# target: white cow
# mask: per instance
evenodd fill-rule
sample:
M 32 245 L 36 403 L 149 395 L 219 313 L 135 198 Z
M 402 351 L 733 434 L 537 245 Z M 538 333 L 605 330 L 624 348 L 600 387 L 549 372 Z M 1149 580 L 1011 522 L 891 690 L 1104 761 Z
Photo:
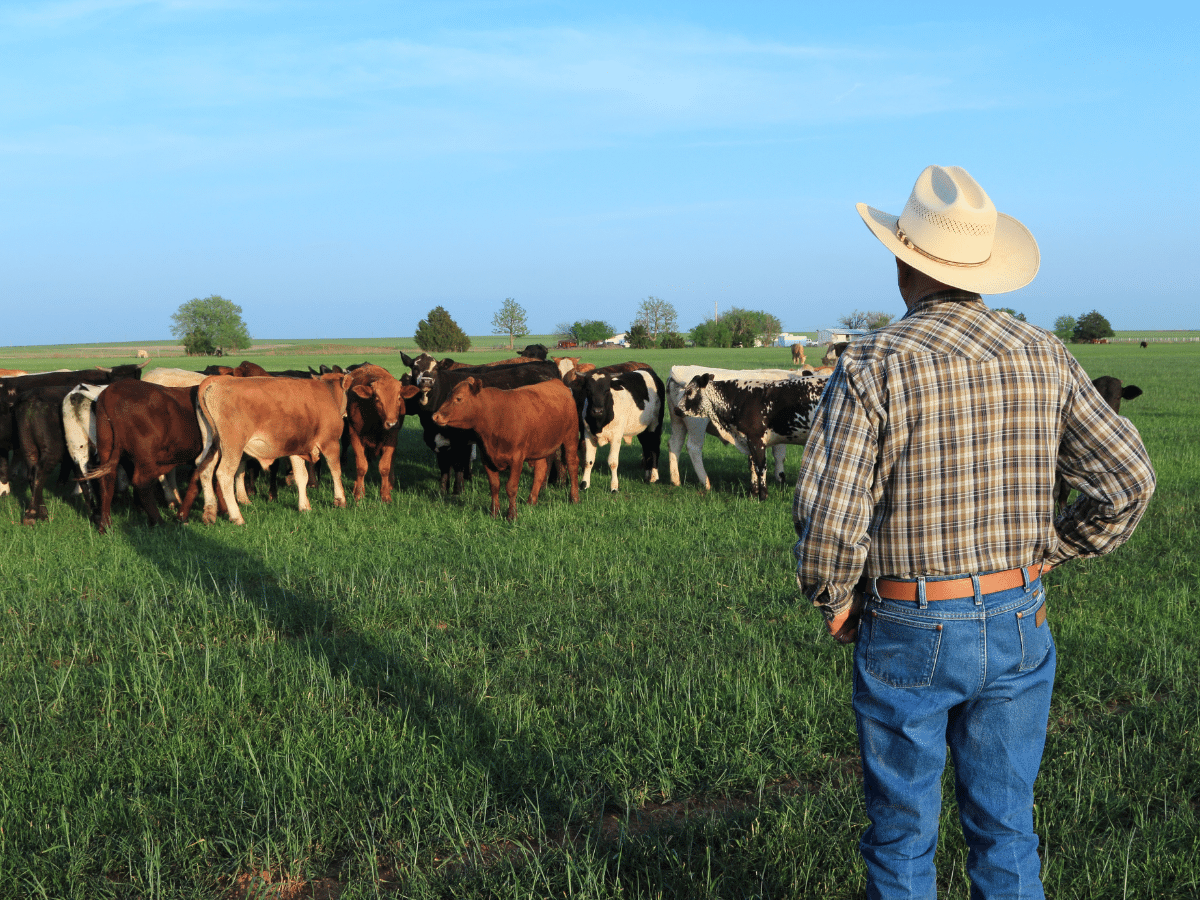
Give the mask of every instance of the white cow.
M 680 411 L 679 404 L 687 385 L 695 376 L 710 373 L 718 377 L 738 379 L 749 382 L 757 381 L 768 382 L 806 377 L 804 372 L 781 369 L 733 370 L 699 366 L 680 366 L 671 367 L 666 385 L 668 410 L 670 415 L 671 431 L 668 453 L 671 483 L 675 486 L 680 486 L 679 456 L 686 437 L 689 456 L 698 479 L 706 490 L 711 489 L 711 482 L 703 466 L 702 451 L 705 434 L 713 434 L 726 443 L 734 446 L 743 455 L 749 456 L 750 449 L 743 436 L 724 430 L 704 416 L 688 416 Z M 783 481 L 787 444 L 777 444 L 772 447 L 775 464 L 775 479 L 779 484 Z
M 141 381 L 153 383 L 166 387 L 187 387 L 198 385 L 206 376 L 202 373 L 177 368 L 159 367 L 143 374 Z

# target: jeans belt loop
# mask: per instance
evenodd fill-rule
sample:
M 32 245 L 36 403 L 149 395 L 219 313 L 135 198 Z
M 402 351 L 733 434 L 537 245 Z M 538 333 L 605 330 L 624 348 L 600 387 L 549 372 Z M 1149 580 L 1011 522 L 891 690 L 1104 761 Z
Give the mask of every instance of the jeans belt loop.
M 974 602 L 976 606 L 982 605 L 982 594 L 978 574 L 972 573 L 970 577 L 972 582 L 974 594 Z
M 1025 567 L 1021 567 L 1021 572 L 1023 579 L 1024 592 L 1028 594 L 1031 588 L 1030 569 L 1032 567 Z
M 879 579 L 878 576 L 873 576 L 870 581 L 870 585 L 873 598 L 877 601 L 881 599 L 879 595 L 877 583 Z
M 918 576 L 917 583 L 919 608 L 923 610 L 927 609 L 926 582 L 925 576 Z

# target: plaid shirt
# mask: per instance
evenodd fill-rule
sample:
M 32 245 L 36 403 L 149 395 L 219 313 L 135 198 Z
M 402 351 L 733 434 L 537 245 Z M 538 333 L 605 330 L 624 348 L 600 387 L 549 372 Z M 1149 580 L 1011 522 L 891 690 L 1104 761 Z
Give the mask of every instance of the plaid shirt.
M 849 607 L 859 578 L 963 575 L 1009 569 L 1044 560 L 1052 564 L 1109 552 L 1127 539 L 1147 506 L 1156 478 L 1135 426 L 1110 410 L 1078 363 L 1054 335 L 986 307 L 979 295 L 952 289 L 921 298 L 900 321 L 850 344 L 828 382 L 806 447 L 794 501 L 796 576 L 804 594 L 830 618 Z M 1082 492 L 1079 499 L 1054 520 L 1052 493 L 1056 470 Z

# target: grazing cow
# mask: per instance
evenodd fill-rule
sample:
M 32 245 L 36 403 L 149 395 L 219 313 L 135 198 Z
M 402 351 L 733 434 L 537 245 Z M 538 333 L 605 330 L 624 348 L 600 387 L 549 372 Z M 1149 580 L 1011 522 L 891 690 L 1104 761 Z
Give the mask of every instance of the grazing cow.
M 356 478 L 352 494 L 355 500 L 361 500 L 365 494 L 365 478 L 368 468 L 368 455 L 377 459 L 381 478 L 380 496 L 381 502 L 390 502 L 393 482 L 393 460 L 399 429 L 406 413 L 405 400 L 414 398 L 420 391 L 414 384 L 403 385 L 383 367 L 367 364 L 354 369 L 349 373 L 347 403 L 346 433 L 354 453 L 356 465 Z
M 477 435 L 483 450 L 483 460 L 491 491 L 491 516 L 499 516 L 499 472 L 507 469 L 509 473 L 506 489 L 509 504 L 506 516 L 510 522 L 517 518 L 516 499 L 522 465 L 528 460 L 533 465 L 533 482 L 528 502 L 534 506 L 547 475 L 549 463 L 562 449 L 570 480 L 570 500 L 573 504 L 579 500 L 577 444 L 579 427 L 571 391 L 557 379 L 505 390 L 485 386 L 480 378 L 472 376 L 458 384 L 431 419 L 439 426 L 468 430 Z
M 694 376 L 684 388 L 679 401 L 680 412 L 686 416 L 707 418 L 722 436 L 729 435 L 732 443 L 745 446 L 750 461 L 751 495 L 766 501 L 768 494 L 766 463 L 766 447 L 806 443 L 821 395 L 828 378 L 813 376 L 767 381 L 717 377 L 711 371 Z
M 801 366 L 806 364 L 805 349 L 803 345 L 797 342 L 791 346 L 792 356 L 792 363 L 794 366 L 799 365 Z
M 608 464 L 611 472 L 610 491 L 618 492 L 617 474 L 621 442 L 630 443 L 633 436 L 638 436 L 641 445 L 643 470 L 648 483 L 657 482 L 664 408 L 665 389 L 661 379 L 649 367 L 638 370 L 614 373 L 592 372 L 582 378 L 584 401 L 581 417 L 583 426 L 584 466 L 581 482 L 584 489 L 589 487 L 591 473 L 599 446 L 610 445 Z
M 1147 341 L 1141 341 L 1139 346 L 1143 349 L 1147 349 L 1148 345 Z
M 162 522 L 152 490 L 155 481 L 172 472 L 177 466 L 193 462 L 202 452 L 204 444 L 195 410 L 195 403 L 198 387 L 166 387 L 149 382 L 124 381 L 105 388 L 95 400 L 95 438 L 98 463 L 80 481 L 99 481 L 99 504 L 93 518 L 101 534 L 111 529 L 111 508 L 119 465 L 124 458 L 132 467 L 131 484 L 151 527 Z
M 731 435 L 722 434 L 708 418 L 703 416 L 688 416 L 679 411 L 678 405 L 684 390 L 690 380 L 697 375 L 710 372 L 721 378 L 734 378 L 744 381 L 776 381 L 787 378 L 803 378 L 802 373 L 784 369 L 762 370 L 731 370 L 697 366 L 673 366 L 666 383 L 667 397 L 667 409 L 671 424 L 668 456 L 671 482 L 674 486 L 680 486 L 679 456 L 686 440 L 689 456 L 698 480 L 706 490 L 712 487 L 703 465 L 702 452 L 705 434 L 712 434 L 733 445 L 744 454 L 749 453 L 745 442 Z M 776 480 L 782 484 L 786 451 L 786 444 L 777 444 L 773 447 Z
M 1143 390 L 1134 385 L 1123 386 L 1123 382 L 1118 378 L 1111 376 L 1102 376 L 1092 380 L 1093 385 L 1113 412 L 1119 414 L 1122 400 L 1131 400 L 1142 395 Z M 1060 476 L 1056 476 L 1055 483 L 1053 489 L 1053 495 L 1056 511 L 1060 511 L 1065 507 L 1071 491 L 1070 485 Z
M 15 442 L 29 473 L 30 496 L 22 517 L 22 524 L 28 525 L 40 520 L 48 519 L 48 512 L 43 500 L 44 488 L 51 472 L 61 465 L 66 457 L 66 448 L 62 414 L 63 399 L 72 388 L 54 385 L 41 387 L 20 393 L 12 407 L 12 417 L 15 424 Z
M 139 349 L 136 353 L 136 358 L 141 359 L 145 359 L 149 360 L 150 356 L 148 351 L 144 349 Z
M 546 361 L 548 354 L 548 348 L 544 345 L 539 343 L 528 345 L 521 351 L 521 357 L 531 358 Z
M 460 495 L 465 480 L 470 477 L 471 455 L 476 436 L 472 431 L 439 425 L 431 418 L 456 385 L 469 377 L 476 377 L 486 386 L 505 390 L 549 380 L 560 380 L 558 368 L 553 363 L 537 361 L 516 364 L 470 367 L 446 359 L 439 361 L 423 354 L 415 360 L 408 360 L 412 365 L 411 380 L 420 390 L 413 403 L 405 406 L 408 412 L 417 415 L 421 423 L 426 444 L 433 451 L 440 470 L 440 488 L 443 493 L 451 489 L 450 481 L 453 474 L 452 495 Z
M 345 496 L 341 481 L 340 440 L 347 408 L 346 391 L 351 375 L 328 374 L 318 379 L 210 376 L 199 385 L 196 402 L 205 447 L 197 465 L 199 470 L 189 487 L 180 516 L 185 519 L 199 482 L 204 491 L 204 523 L 212 523 L 217 519 L 216 498 L 212 484 L 214 475 L 232 523 L 245 524 L 237 503 L 248 498 L 235 496 L 234 480 L 245 468 L 244 454 L 266 468 L 276 459 L 290 456 L 299 498 L 298 505 L 301 512 L 311 509 L 306 492 L 308 477 L 305 461 L 325 458 L 331 473 L 336 507 L 345 507 Z
M 822 366 L 833 366 L 848 346 L 849 342 L 843 341 L 841 342 L 831 343 L 827 345 L 826 351 L 822 359 Z

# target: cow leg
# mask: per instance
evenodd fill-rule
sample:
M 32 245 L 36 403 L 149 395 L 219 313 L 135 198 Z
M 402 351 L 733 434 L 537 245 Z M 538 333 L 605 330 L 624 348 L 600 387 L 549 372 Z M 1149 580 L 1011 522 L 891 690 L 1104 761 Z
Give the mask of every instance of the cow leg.
M 506 518 L 509 522 L 514 522 L 517 517 L 517 496 L 520 477 L 524 462 L 524 458 L 514 457 L 510 459 L 509 475 L 506 487 L 506 492 L 509 503 Z
M 750 464 L 751 486 L 750 492 L 752 497 L 756 497 L 762 501 L 768 500 L 767 470 L 766 463 L 766 449 L 758 439 L 749 441 L 748 453 Z
M 561 447 L 564 458 L 564 462 L 569 480 L 570 486 L 569 497 L 571 503 L 579 503 L 579 492 L 578 473 L 579 467 L 578 442 L 574 440 L 569 440 Z
M 549 460 L 546 458 L 532 461 L 533 477 L 533 481 L 529 498 L 529 505 L 536 505 L 539 494 L 547 478 L 549 466 Z
M 238 506 L 238 498 L 235 491 L 235 481 L 243 473 L 245 465 L 242 455 L 223 452 L 216 466 L 215 477 L 217 488 L 223 497 L 231 522 L 238 525 L 244 525 L 245 521 Z M 209 500 L 206 490 L 206 498 L 204 518 L 205 523 L 212 523 L 216 519 L 215 501 L 211 509 L 211 518 Z
M 394 463 L 394 454 L 398 429 L 393 429 L 392 434 L 386 438 L 380 449 L 378 465 L 381 480 L 380 495 L 381 502 L 387 503 L 391 502 L 394 479 L 393 467 Z
M 369 465 L 365 450 L 360 437 L 354 430 L 350 428 L 349 439 L 351 448 L 353 452 L 355 464 L 355 480 L 352 492 L 353 499 L 358 502 L 365 497 L 365 478 L 368 471 Z M 383 468 L 381 463 L 381 479 L 386 487 L 386 481 L 383 477 Z M 385 490 L 381 486 L 381 491 Z
M 341 474 L 340 445 L 340 435 L 321 449 L 321 453 L 330 471 L 334 497 L 334 506 L 338 508 L 345 508 L 346 500 Z
M 499 498 L 500 476 L 499 470 L 495 470 L 489 466 L 485 468 L 488 477 L 491 499 L 491 517 L 496 518 L 499 514 Z
M 111 507 L 116 488 L 116 469 L 100 478 L 98 486 L 98 508 L 94 516 L 99 534 L 105 534 L 112 528 L 111 517 Z
M 598 451 L 599 439 L 588 430 L 586 430 L 583 442 L 584 460 L 583 471 L 580 480 L 582 488 L 586 490 L 590 484 L 590 479 Z
M 294 482 L 299 496 L 298 509 L 303 512 L 311 509 L 307 495 L 308 471 L 305 458 L 300 456 L 290 456 L 289 460 L 291 464 Z M 275 466 L 273 462 L 270 467 L 273 474 L 275 471 Z
M 681 482 L 679 463 L 679 458 L 684 445 L 687 429 L 684 419 L 671 407 L 670 412 L 671 432 L 668 444 L 668 456 L 670 481 L 673 486 L 680 486 Z
M 661 440 L 661 430 L 654 431 L 646 430 L 639 434 L 639 442 L 641 446 L 643 471 L 648 483 L 657 483 L 659 479 L 658 467 L 659 463 Z
M 153 493 L 153 487 L 157 479 L 153 477 L 147 477 L 144 473 L 136 472 L 134 482 L 134 492 L 143 510 L 148 518 L 148 525 L 152 527 L 161 525 L 161 516 L 158 510 L 158 506 Z
M 615 440 L 610 442 L 610 451 L 608 455 L 608 466 L 610 470 L 610 493 L 618 493 L 619 487 L 618 476 L 617 474 L 618 470 L 621 442 L 620 440 Z
M 178 509 L 181 503 L 181 497 L 178 490 L 177 480 L 174 467 L 159 478 L 163 493 L 168 505 Z
M 8 450 L 0 452 L 0 497 L 6 496 L 11 493 L 11 486 L 9 478 Z
M 772 447 L 775 463 L 775 482 L 782 487 L 785 483 L 785 468 L 787 444 L 776 444 Z M 765 471 L 764 473 L 764 482 L 765 480 Z
M 707 490 L 711 490 L 711 482 L 704 468 L 702 457 L 703 446 L 707 424 L 705 420 L 695 419 L 689 419 L 687 423 L 687 444 L 688 454 L 700 484 Z

